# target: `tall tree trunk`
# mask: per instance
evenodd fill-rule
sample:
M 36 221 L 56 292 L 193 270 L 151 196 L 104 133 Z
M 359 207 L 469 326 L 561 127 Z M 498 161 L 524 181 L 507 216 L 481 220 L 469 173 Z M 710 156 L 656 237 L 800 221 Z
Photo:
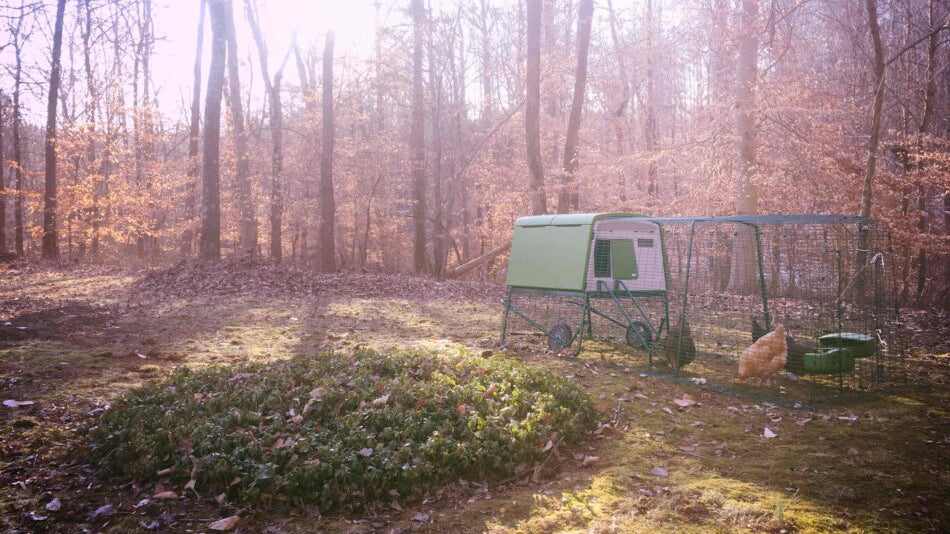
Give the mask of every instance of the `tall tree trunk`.
M 432 149 L 433 211 L 433 232 L 434 236 L 432 250 L 434 269 L 437 279 L 444 280 L 447 256 L 446 247 L 446 231 L 444 216 L 444 203 L 442 185 L 442 161 L 443 157 L 441 121 L 442 109 L 442 76 L 436 61 L 434 38 L 434 26 L 430 15 L 427 42 L 429 65 L 429 82 L 431 105 L 431 114 L 430 123 L 432 139 Z M 490 107 L 485 110 L 487 115 L 491 111 Z
M 529 196 L 532 214 L 543 214 L 547 213 L 543 165 L 541 159 L 540 130 L 540 85 L 542 0 L 526 0 L 527 36 L 525 117 L 526 147 L 528 164 L 531 175 L 529 179 Z
M 45 177 L 43 223 L 42 256 L 46 259 L 57 259 L 59 255 L 58 246 L 57 221 L 57 185 L 56 136 L 57 108 L 60 84 L 63 23 L 65 8 L 65 0 L 58 0 L 55 20 L 53 40 L 52 61 L 48 95 L 45 149 Z
M 928 23 L 931 33 L 928 40 L 927 55 L 926 81 L 924 107 L 920 128 L 921 137 L 926 136 L 931 133 L 934 103 L 936 92 L 936 64 L 937 36 L 934 8 L 934 0 L 928 0 Z M 918 263 L 917 298 L 921 299 L 926 285 L 927 273 L 927 254 L 925 246 L 921 246 L 918 252 L 917 265 Z M 926 230 L 927 224 L 927 215 L 926 202 L 928 195 L 928 188 L 922 185 L 918 192 L 918 210 L 919 214 L 917 228 L 919 233 L 923 234 Z
M 333 71 L 334 33 L 330 30 L 327 34 L 323 58 L 322 131 L 322 136 L 320 166 L 320 228 L 319 232 L 320 244 L 320 269 L 325 272 L 331 272 L 336 270 L 335 252 L 335 208 L 333 174 L 333 159 L 335 128 L 334 123 L 333 96 Z
M 759 9 L 758 0 L 741 0 L 741 19 L 736 77 L 736 101 L 737 170 L 738 174 L 735 210 L 737 215 L 749 215 L 757 213 L 757 191 L 753 179 L 756 172 L 756 153 L 757 135 L 755 122 L 758 45 L 758 26 L 757 22 Z M 732 252 L 729 285 L 730 289 L 741 292 L 752 292 L 756 287 L 757 263 L 754 259 L 756 254 L 756 243 L 752 229 L 743 227 L 738 230 Z
M 7 162 L 6 164 L 3 136 L 5 117 L 5 94 L 0 89 L 0 255 L 7 254 L 6 233 L 6 207 L 5 188 L 6 184 L 5 179 Z
M 225 10 L 225 21 L 227 33 L 227 57 L 229 92 L 229 102 L 234 140 L 236 166 L 235 179 L 240 213 L 239 240 L 240 254 L 246 256 L 256 256 L 258 247 L 257 234 L 258 230 L 249 172 L 248 146 L 240 84 L 237 42 L 232 5 L 231 1 L 226 3 Z
M 245 6 L 247 15 L 258 51 L 261 69 L 269 104 L 269 122 L 272 143 L 271 162 L 270 221 L 270 255 L 275 262 L 280 263 L 282 259 L 282 225 L 283 203 L 281 184 L 281 176 L 283 165 L 281 86 L 283 70 L 290 53 L 289 48 L 281 65 L 271 80 L 268 67 L 267 47 L 261 31 L 256 6 L 251 0 L 245 0 Z
M 883 45 L 881 39 L 876 0 L 865 0 L 868 22 L 874 55 L 873 60 L 873 77 L 875 94 L 871 120 L 867 161 L 861 198 L 860 213 L 862 217 L 870 218 L 872 213 L 873 181 L 875 175 L 879 143 L 885 85 L 885 62 Z M 855 256 L 857 276 L 853 285 L 855 300 L 863 300 L 866 293 L 866 278 L 863 274 L 862 268 L 868 262 L 868 249 L 870 245 L 870 234 L 868 228 L 862 227 L 859 232 L 858 241 L 858 249 Z
M 423 55 L 423 37 L 425 14 L 422 0 L 411 0 L 410 10 L 413 22 L 412 93 L 409 143 L 412 169 L 412 186 L 413 248 L 413 262 L 414 272 L 420 273 L 426 270 L 426 183 L 424 125 L 424 103 L 422 69 Z
M 88 102 L 87 101 L 88 116 L 86 121 L 87 127 L 87 176 L 93 173 L 92 184 L 92 208 L 90 216 L 92 229 L 91 244 L 91 252 L 93 256 L 98 256 L 100 251 L 101 216 L 100 210 L 101 190 L 104 185 L 101 174 L 98 170 L 93 170 L 97 156 L 96 148 L 97 136 L 99 100 L 99 89 L 92 68 L 92 52 L 91 48 L 92 26 L 92 7 L 90 2 L 85 2 L 76 6 L 82 6 L 82 13 L 77 14 L 77 18 L 84 15 L 84 23 L 82 27 L 83 59 Z
M 621 205 L 627 202 L 626 188 L 627 189 L 624 161 L 626 146 L 625 133 L 626 125 L 625 112 L 628 106 L 630 98 L 630 85 L 620 39 L 612 0 L 608 0 L 608 15 L 613 49 L 618 66 L 622 93 L 618 102 L 612 111 L 612 116 L 615 133 L 617 140 L 618 158 L 620 162 L 618 172 L 618 194 Z
M 21 114 L 20 102 L 22 75 L 22 43 L 18 31 L 13 44 L 15 56 L 12 128 L 15 184 L 14 213 L 15 251 L 18 256 L 23 256 L 25 252 L 24 245 L 23 204 L 24 199 L 23 164 L 20 130 Z M 23 13 L 21 8 L 20 24 L 22 21 Z
M 658 193 L 656 154 L 657 138 L 656 125 L 655 78 L 656 54 L 654 30 L 654 23 L 655 19 L 652 0 L 647 0 L 646 23 L 647 56 L 646 93 L 646 114 L 644 123 L 645 129 L 644 135 L 645 147 L 649 155 L 647 192 L 652 199 L 656 199 Z
M 559 190 L 557 212 L 566 213 L 579 210 L 579 195 L 576 177 L 579 161 L 579 132 L 586 96 L 587 65 L 593 14 L 593 0 L 581 0 L 579 5 L 577 43 L 577 59 L 574 90 L 566 137 L 563 164 L 563 181 Z
M 191 221 L 194 216 L 197 203 L 197 196 L 198 178 L 200 171 L 199 146 L 202 57 L 205 15 L 207 0 L 201 0 L 195 57 L 193 69 L 193 89 L 191 107 L 188 153 L 189 160 L 188 179 L 186 183 L 185 218 L 189 221 L 186 226 L 181 237 L 180 252 L 185 255 L 191 254 L 194 231 Z
M 211 58 L 208 77 L 208 85 L 205 104 L 205 125 L 203 149 L 202 198 L 202 229 L 200 239 L 199 258 L 207 260 L 220 259 L 220 146 L 221 108 L 223 91 L 228 28 L 226 11 L 229 7 L 228 0 L 209 0 L 209 11 L 212 34 L 211 45 Z
M 872 212 L 872 189 L 876 166 L 879 143 L 884 94 L 885 60 L 877 12 L 877 0 L 865 0 L 869 26 L 874 53 L 873 62 L 873 77 L 875 93 L 872 115 L 868 153 L 861 199 L 860 216 L 865 217 L 870 217 Z

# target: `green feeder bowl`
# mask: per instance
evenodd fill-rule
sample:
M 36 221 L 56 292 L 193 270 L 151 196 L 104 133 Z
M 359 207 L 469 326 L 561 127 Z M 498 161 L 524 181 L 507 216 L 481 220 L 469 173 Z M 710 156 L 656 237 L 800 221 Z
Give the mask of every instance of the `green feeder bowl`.
M 854 358 L 860 358 L 872 356 L 877 350 L 877 340 L 870 335 L 850 332 L 837 332 L 819 336 L 819 343 L 823 347 L 844 349 L 849 357 Z
M 803 358 L 803 365 L 805 373 L 814 374 L 835 374 L 843 372 L 851 372 L 854 368 L 854 358 L 850 356 L 846 349 L 835 347 L 823 347 L 818 349 L 818 352 L 810 352 L 805 354 Z

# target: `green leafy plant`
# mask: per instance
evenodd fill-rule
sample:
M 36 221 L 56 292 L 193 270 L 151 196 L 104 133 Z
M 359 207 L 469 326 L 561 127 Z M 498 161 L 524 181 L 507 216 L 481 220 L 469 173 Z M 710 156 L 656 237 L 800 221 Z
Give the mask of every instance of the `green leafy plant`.
M 595 411 L 588 395 L 563 378 L 537 368 L 499 358 L 445 357 L 428 354 L 382 354 L 365 350 L 351 354 L 327 354 L 235 368 L 177 369 L 165 381 L 146 383 L 115 403 L 88 434 L 93 457 L 106 475 L 144 483 L 168 476 L 178 483 L 194 480 L 194 488 L 211 494 L 226 493 L 234 500 L 250 503 L 277 498 L 300 504 L 316 504 L 324 511 L 361 508 L 367 504 L 394 499 L 412 502 L 434 486 L 458 480 L 507 477 L 542 460 L 544 444 L 550 439 L 571 444 L 581 439 L 595 422 Z

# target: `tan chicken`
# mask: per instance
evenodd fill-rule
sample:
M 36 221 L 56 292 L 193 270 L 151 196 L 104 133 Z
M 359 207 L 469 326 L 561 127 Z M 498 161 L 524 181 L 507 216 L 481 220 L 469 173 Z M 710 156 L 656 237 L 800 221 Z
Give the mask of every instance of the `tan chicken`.
M 753 377 L 765 378 L 785 367 L 788 355 L 788 350 L 784 328 L 782 324 L 776 324 L 774 330 L 764 335 L 743 351 L 739 359 L 739 365 L 738 376 L 740 380 Z

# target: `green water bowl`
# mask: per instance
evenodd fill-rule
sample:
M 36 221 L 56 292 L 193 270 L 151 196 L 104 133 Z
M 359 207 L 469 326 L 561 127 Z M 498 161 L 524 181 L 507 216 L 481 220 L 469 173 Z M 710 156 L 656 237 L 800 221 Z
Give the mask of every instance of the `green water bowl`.
M 810 352 L 803 355 L 803 364 L 804 372 L 810 374 L 835 374 L 854 371 L 854 359 L 846 349 L 837 347 L 820 347 L 817 352 Z
M 836 348 L 843 349 L 852 358 L 862 358 L 871 356 L 876 352 L 878 347 L 877 341 L 872 335 L 850 332 L 835 332 L 819 336 L 819 344 L 824 348 Z

